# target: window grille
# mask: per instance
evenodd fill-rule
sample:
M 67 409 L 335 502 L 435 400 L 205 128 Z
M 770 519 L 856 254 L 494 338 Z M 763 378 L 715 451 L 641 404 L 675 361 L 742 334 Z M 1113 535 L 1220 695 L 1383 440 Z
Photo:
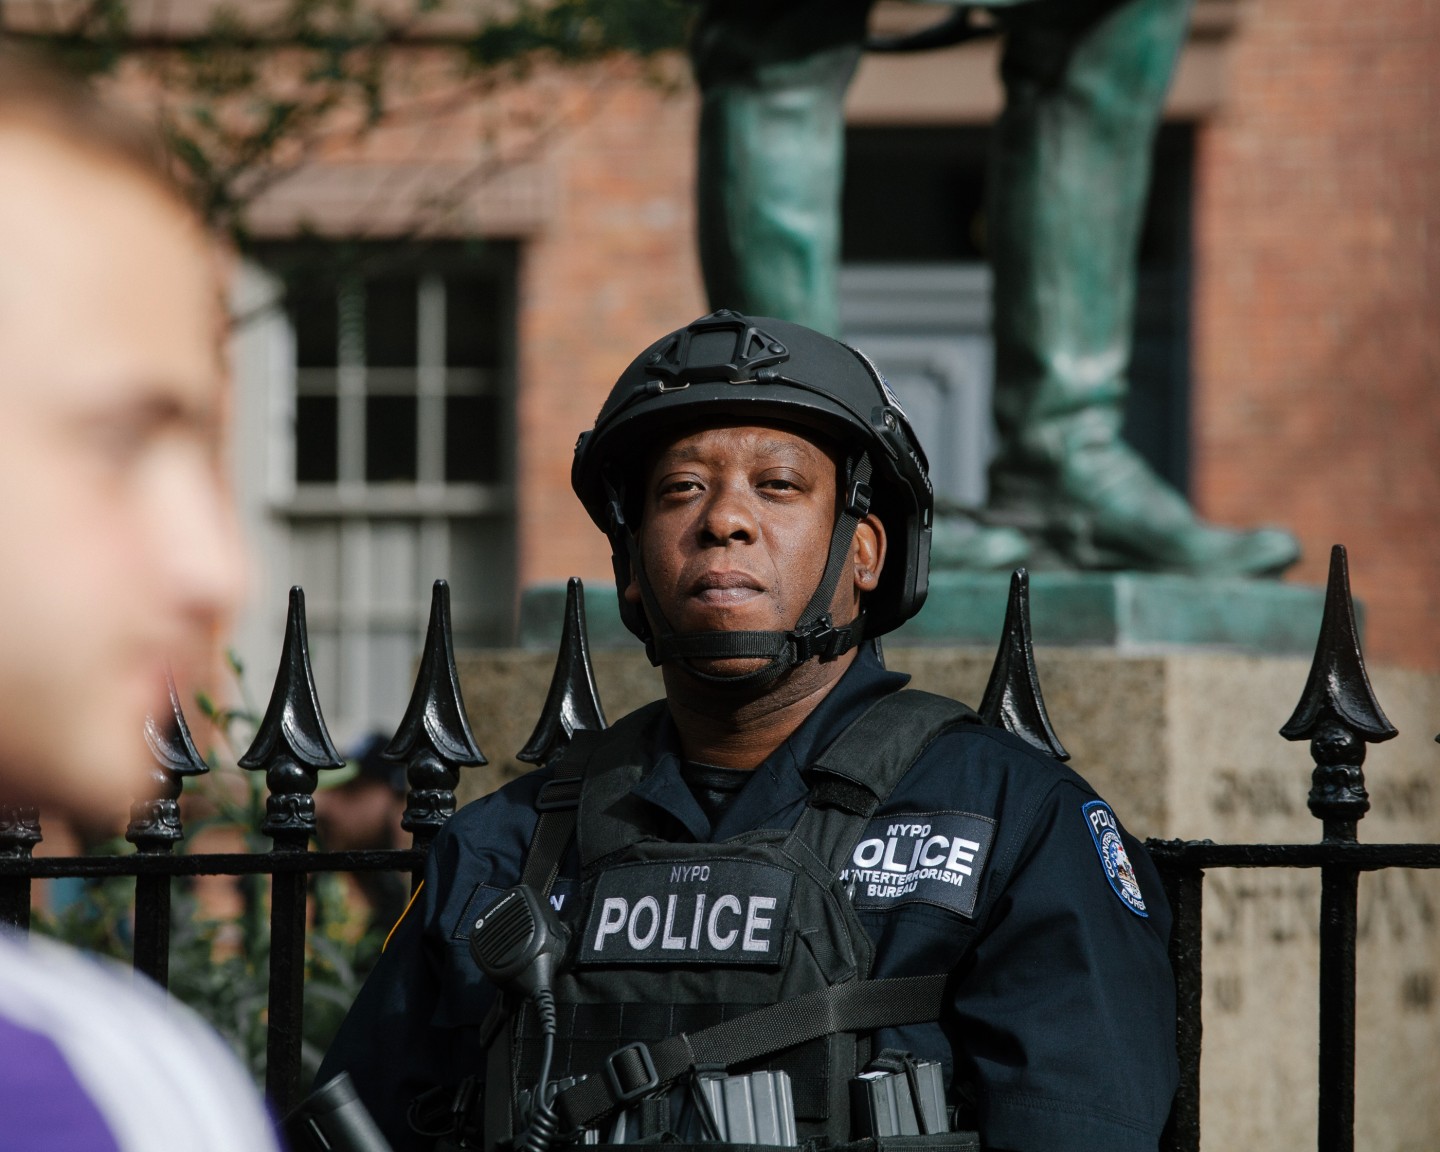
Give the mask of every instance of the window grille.
M 509 244 L 425 245 L 282 246 L 261 255 L 286 283 L 286 312 L 294 341 L 293 452 L 286 483 L 271 508 L 288 527 L 287 581 L 310 589 L 311 650 L 322 683 L 330 685 L 325 707 L 343 738 L 399 721 L 393 710 L 413 672 L 413 652 L 427 620 L 430 579 L 439 574 L 451 582 L 456 642 L 463 646 L 507 643 L 511 638 L 514 592 L 514 253 Z

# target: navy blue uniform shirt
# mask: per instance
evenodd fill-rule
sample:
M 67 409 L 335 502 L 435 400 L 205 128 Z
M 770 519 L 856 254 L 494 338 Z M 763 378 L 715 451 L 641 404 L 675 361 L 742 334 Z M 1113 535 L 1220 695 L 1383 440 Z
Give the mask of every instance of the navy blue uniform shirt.
M 934 740 L 880 808 L 854 850 L 849 880 L 853 903 L 877 947 L 873 977 L 953 972 L 944 1023 L 881 1030 L 872 1050 L 895 1046 L 946 1064 L 962 1094 L 974 1099 L 984 1146 L 1028 1152 L 1155 1152 L 1176 1083 L 1173 984 L 1166 951 L 1170 917 L 1153 864 L 1079 775 L 1003 731 L 967 723 Z M 537 821 L 534 798 L 551 773 L 542 768 L 465 807 L 452 818 L 432 846 L 423 889 L 393 935 L 324 1060 L 318 1083 L 346 1068 L 397 1152 L 430 1147 L 410 1132 L 403 1116 L 415 1094 L 484 1070 L 476 1033 L 495 994 L 468 955 L 468 932 L 479 911 L 517 880 Z M 678 739 L 666 716 L 655 735 L 653 766 L 637 787 L 672 841 L 719 841 L 755 828 L 793 828 L 806 804 L 805 768 L 875 700 L 902 687 L 909 677 L 887 671 L 868 644 L 848 672 L 795 733 L 760 766 L 713 827 L 681 776 Z M 578 866 L 572 847 L 551 895 L 563 918 L 574 914 Z

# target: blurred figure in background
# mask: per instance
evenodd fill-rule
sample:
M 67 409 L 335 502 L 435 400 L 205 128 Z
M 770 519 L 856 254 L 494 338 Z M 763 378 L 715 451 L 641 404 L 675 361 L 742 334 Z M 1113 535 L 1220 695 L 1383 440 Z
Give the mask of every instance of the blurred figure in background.
M 19 807 L 82 823 L 112 821 L 143 788 L 151 760 L 142 736 L 145 713 L 167 708 L 163 676 L 168 664 L 183 685 L 209 666 L 219 636 L 239 596 L 242 561 L 222 468 L 220 435 L 225 404 L 223 283 L 206 230 L 169 179 L 166 161 L 152 134 L 81 87 L 6 49 L 0 54 L 0 531 L 0 819 L 12 819 Z M 0 934 L 0 1148 L 40 1152 L 77 1149 L 129 1152 L 264 1152 L 278 1148 L 269 1122 L 244 1072 L 218 1039 L 192 1015 L 128 973 L 113 974 L 67 948 Z
M 345 769 L 324 775 L 314 796 L 319 843 L 328 851 L 354 851 L 408 847 L 408 836 L 400 826 L 406 805 L 406 765 L 382 758 L 389 739 L 377 732 L 365 736 L 347 755 Z M 382 871 L 353 873 L 355 885 L 368 908 L 368 932 L 386 935 L 405 909 L 410 896 L 408 875 Z

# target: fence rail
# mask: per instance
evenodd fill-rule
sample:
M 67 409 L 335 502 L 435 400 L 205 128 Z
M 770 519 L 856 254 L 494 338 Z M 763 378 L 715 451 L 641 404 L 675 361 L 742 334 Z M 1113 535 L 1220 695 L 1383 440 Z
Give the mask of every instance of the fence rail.
M 183 836 L 178 803 L 185 778 L 205 772 L 172 684 L 170 717 L 146 727 L 157 766 L 156 795 L 135 803 L 127 836 L 138 850 L 128 857 L 32 857 L 41 829 L 35 810 L 0 806 L 0 921 L 28 928 L 32 880 L 64 877 L 136 877 L 134 966 L 164 986 L 167 980 L 171 879 L 176 877 L 269 875 L 272 890 L 266 1088 L 281 1112 L 299 1100 L 307 877 L 317 873 L 395 871 L 419 878 L 430 843 L 453 811 L 460 769 L 487 763 L 473 737 L 456 673 L 446 585 L 437 580 L 420 669 L 406 715 L 383 755 L 406 764 L 409 786 L 403 825 L 412 835 L 412 848 L 350 852 L 309 852 L 318 773 L 342 765 L 320 714 L 309 658 L 302 591 L 293 588 L 281 663 L 266 715 L 240 765 L 267 775 L 265 833 L 273 839 L 270 852 L 175 854 L 172 848 Z M 1356 827 L 1370 805 L 1364 784 L 1365 745 L 1396 735 L 1373 695 L 1356 631 L 1345 552 L 1335 547 L 1317 650 L 1301 700 L 1280 735 L 1309 742 L 1315 767 L 1308 805 L 1324 829 L 1315 843 L 1217 844 L 1209 841 L 1149 840 L 1174 916 L 1170 952 L 1177 993 L 1177 1045 L 1182 1078 L 1162 1146 L 1166 1152 L 1197 1152 L 1200 1147 L 1200 1078 L 1204 877 L 1219 868 L 1319 869 L 1321 875 L 1318 1147 L 1321 1152 L 1353 1152 L 1354 1140 L 1355 977 L 1358 874 L 1391 868 L 1440 869 L 1440 844 L 1361 844 Z M 1033 657 L 1026 573 L 1015 572 L 1002 637 L 980 709 L 981 716 L 1060 760 L 1069 759 L 1047 716 Z M 576 730 L 606 726 L 590 664 L 580 582 L 571 580 L 555 672 L 538 723 L 518 758 L 541 765 L 563 750 Z

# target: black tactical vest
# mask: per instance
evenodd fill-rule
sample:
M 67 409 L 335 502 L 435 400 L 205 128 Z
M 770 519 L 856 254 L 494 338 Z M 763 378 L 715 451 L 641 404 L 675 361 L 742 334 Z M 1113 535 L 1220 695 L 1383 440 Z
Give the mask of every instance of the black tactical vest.
M 559 1094 L 556 1104 L 565 1131 L 592 1124 L 682 1079 L 698 1065 L 738 1073 L 783 1068 L 790 1076 L 800 1140 L 835 1146 L 850 1141 L 849 1081 L 870 1060 L 868 1032 L 877 1027 L 937 1020 L 946 974 L 871 981 L 872 943 L 857 918 L 841 875 L 868 820 L 927 746 L 945 729 L 978 717 L 962 704 L 923 692 L 901 691 L 881 699 L 829 746 L 807 772 L 810 801 L 793 830 L 754 830 L 721 842 L 675 844 L 656 832 L 653 809 L 632 793 L 646 768 L 648 735 L 664 706 L 663 700 L 631 714 L 605 733 L 579 733 L 537 802 L 542 814 L 522 880 L 547 896 L 573 828 L 582 870 L 567 962 L 554 987 L 559 1014 L 552 1079 L 585 1076 L 584 1082 Z M 485 1146 L 493 1151 L 513 1136 L 517 1094 L 533 1085 L 539 1069 L 540 1032 L 532 1013 L 517 1014 L 491 1045 L 486 1076 Z M 957 1150 L 974 1147 L 972 1135 L 946 1133 L 931 1137 L 904 1137 L 894 1146 Z

